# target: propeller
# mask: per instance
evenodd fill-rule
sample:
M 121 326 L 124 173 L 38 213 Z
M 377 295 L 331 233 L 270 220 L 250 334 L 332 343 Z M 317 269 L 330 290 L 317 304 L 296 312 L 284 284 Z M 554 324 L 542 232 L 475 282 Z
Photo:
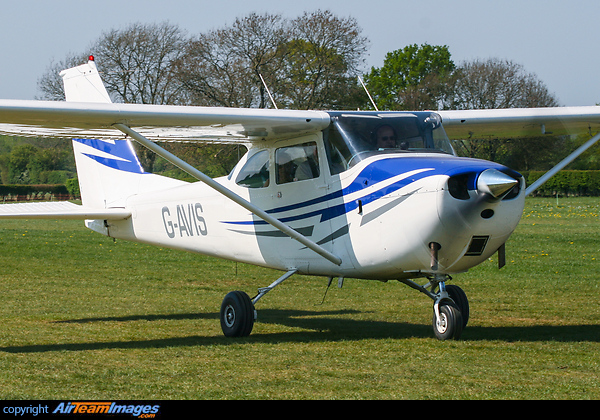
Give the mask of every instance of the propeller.
M 503 173 L 495 169 L 487 169 L 479 175 L 477 182 L 477 188 L 479 192 L 485 193 L 490 195 L 496 199 L 500 198 L 511 190 L 519 181 L 510 176 Z

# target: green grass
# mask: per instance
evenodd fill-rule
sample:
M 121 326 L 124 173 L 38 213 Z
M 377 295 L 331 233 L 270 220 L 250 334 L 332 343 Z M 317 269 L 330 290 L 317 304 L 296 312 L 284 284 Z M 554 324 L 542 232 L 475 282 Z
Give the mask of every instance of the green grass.
M 600 292 L 598 266 L 600 259 L 600 198 L 559 199 L 528 199 L 522 222 L 507 245 L 507 267 L 497 270 L 495 258 L 453 280 L 468 292 L 472 315 L 460 341 L 441 342 L 433 338 L 431 300 L 398 282 L 385 283 L 347 279 L 342 290 L 332 285 L 324 304 L 320 305 L 326 285 L 326 279 L 301 276 L 292 277 L 261 300 L 257 307 L 259 319 L 250 338 L 226 339 L 221 333 L 218 314 L 222 298 L 231 290 L 244 290 L 253 296 L 257 288 L 269 284 L 281 274 L 274 271 L 196 255 L 105 238 L 72 221 L 2 221 L 0 225 L 0 399 L 580 399 L 600 399 Z

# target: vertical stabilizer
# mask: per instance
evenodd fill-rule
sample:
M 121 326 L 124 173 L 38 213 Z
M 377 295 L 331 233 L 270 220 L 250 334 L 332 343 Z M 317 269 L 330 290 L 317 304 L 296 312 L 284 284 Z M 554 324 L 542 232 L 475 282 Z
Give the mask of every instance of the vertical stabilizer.
M 108 93 L 101 79 L 92 55 L 87 63 L 79 66 L 64 70 L 60 74 L 63 80 L 66 101 L 71 102 L 83 102 L 110 103 L 112 102 Z
M 186 184 L 186 182 L 145 172 L 142 167 L 129 140 L 74 139 L 73 145 L 82 201 L 83 206 L 94 208 L 119 208 L 126 207 L 127 198 L 137 194 L 166 189 Z
M 125 205 L 121 200 L 132 194 L 127 192 L 127 189 L 134 189 L 133 185 L 139 184 L 135 177 L 144 173 L 128 140 L 112 140 L 74 139 L 73 146 L 83 206 L 94 208 L 121 207 Z
M 137 194 L 169 188 L 186 183 L 177 180 L 148 173 L 144 171 L 129 140 L 73 139 L 73 146 L 82 202 L 85 207 L 97 209 L 126 207 L 127 198 Z M 59 75 L 63 77 L 66 100 L 70 102 L 93 102 L 112 103 L 91 56 L 88 63 L 62 71 Z

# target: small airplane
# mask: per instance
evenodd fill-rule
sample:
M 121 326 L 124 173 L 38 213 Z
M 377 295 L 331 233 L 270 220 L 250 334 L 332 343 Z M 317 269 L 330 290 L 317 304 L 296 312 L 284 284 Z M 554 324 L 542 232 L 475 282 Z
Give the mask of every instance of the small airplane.
M 461 287 L 448 283 L 453 275 L 475 267 L 497 252 L 503 266 L 504 245 L 520 221 L 526 196 L 599 139 L 597 135 L 528 188 L 519 172 L 493 162 L 456 156 L 449 139 L 489 136 L 499 138 L 600 131 L 600 107 L 410 112 L 352 111 L 309 111 L 149 105 L 113 103 L 102 81 L 92 56 L 86 64 L 62 71 L 66 98 L 65 102 L 0 100 L 0 134 L 72 139 L 83 205 L 68 202 L 0 204 L 0 218 L 84 219 L 86 227 L 106 236 L 204 254 L 281 270 L 284 274 L 267 286 L 261 287 L 253 298 L 241 291 L 228 292 L 221 305 L 220 322 L 225 337 L 249 336 L 257 316 L 255 305 L 264 296 L 295 273 L 327 277 L 329 287 L 335 277 L 340 288 L 345 278 L 403 282 L 433 300 L 433 331 L 438 340 L 458 339 L 469 320 L 469 301 Z M 213 179 L 158 145 L 170 141 L 238 143 L 249 149 L 228 176 Z M 196 178 L 199 182 L 190 183 L 145 172 L 132 147 L 133 139 Z

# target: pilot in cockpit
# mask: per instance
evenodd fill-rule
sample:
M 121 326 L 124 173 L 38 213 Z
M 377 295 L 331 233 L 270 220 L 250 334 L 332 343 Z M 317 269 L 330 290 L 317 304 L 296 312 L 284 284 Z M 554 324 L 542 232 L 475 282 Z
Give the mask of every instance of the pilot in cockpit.
M 379 150 L 390 149 L 399 147 L 405 151 L 408 147 L 408 143 L 403 142 L 398 145 L 397 143 L 398 137 L 393 127 L 389 125 L 383 125 L 378 128 L 376 132 L 376 149 Z
M 376 136 L 376 148 L 380 150 L 385 149 L 396 148 L 397 135 L 394 129 L 389 125 L 383 125 L 377 129 Z

